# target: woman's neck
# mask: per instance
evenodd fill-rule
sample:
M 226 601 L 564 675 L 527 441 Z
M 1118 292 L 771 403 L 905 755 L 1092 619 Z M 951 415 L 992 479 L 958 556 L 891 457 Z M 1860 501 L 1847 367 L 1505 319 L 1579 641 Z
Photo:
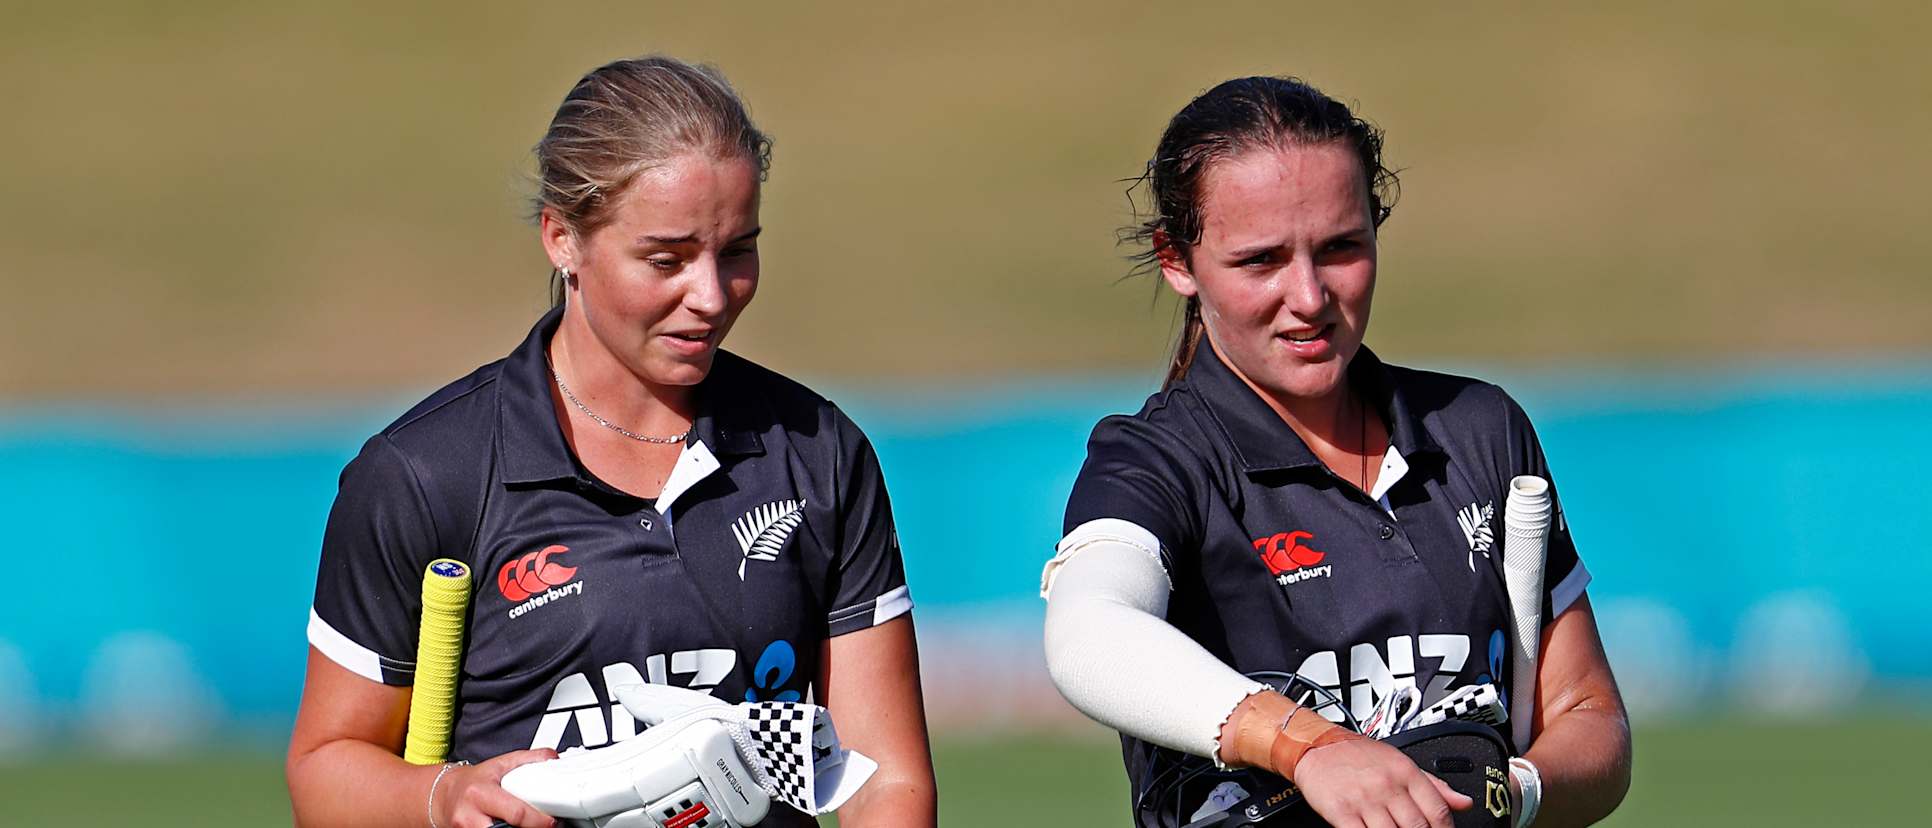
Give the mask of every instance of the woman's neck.
M 1208 337 L 1221 362 L 1270 407 L 1309 448 L 1326 462 L 1330 453 L 1367 454 L 1375 452 L 1370 445 L 1368 419 L 1377 416 L 1370 413 L 1365 402 L 1349 387 L 1346 369 L 1341 382 L 1324 394 L 1316 396 L 1292 396 L 1274 393 L 1260 386 L 1235 366 Z
M 582 404 L 611 422 L 644 434 L 673 433 L 686 429 L 695 416 L 695 386 L 653 384 L 637 376 L 599 341 L 580 312 L 571 307 L 566 312 L 548 346 L 547 356 L 552 368 Z
M 1348 387 L 1345 381 L 1327 394 L 1317 397 L 1288 397 L 1260 392 L 1263 399 L 1304 442 L 1319 454 L 1323 448 L 1354 453 L 1367 452 L 1364 423 L 1368 415 L 1364 403 Z

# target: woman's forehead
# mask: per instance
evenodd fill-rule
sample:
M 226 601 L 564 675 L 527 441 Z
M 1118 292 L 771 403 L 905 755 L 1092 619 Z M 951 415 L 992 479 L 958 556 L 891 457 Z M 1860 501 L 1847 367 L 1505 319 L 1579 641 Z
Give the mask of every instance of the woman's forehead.
M 1204 237 L 1291 225 L 1339 229 L 1340 225 L 1364 222 L 1368 213 L 1367 184 L 1361 163 L 1347 146 L 1334 143 L 1260 147 L 1239 152 L 1211 163 L 1202 175 L 1201 202 Z
M 760 184 L 756 163 L 742 158 L 721 159 L 702 154 L 679 155 L 639 172 L 618 197 L 608 229 L 620 238 L 706 236 L 716 232 L 733 234 L 757 223 Z

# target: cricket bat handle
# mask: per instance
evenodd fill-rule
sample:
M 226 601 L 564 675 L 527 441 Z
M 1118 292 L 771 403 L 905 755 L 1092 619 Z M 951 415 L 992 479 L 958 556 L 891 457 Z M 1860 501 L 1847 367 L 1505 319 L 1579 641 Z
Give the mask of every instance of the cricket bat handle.
M 1509 691 L 1509 716 L 1515 748 L 1520 753 L 1528 751 L 1535 708 L 1537 674 L 1542 624 L 1541 612 L 1548 536 L 1553 510 L 1549 481 L 1537 476 L 1524 474 L 1510 481 L 1505 510 L 1504 570 L 1515 635 L 1511 655 L 1512 679 Z

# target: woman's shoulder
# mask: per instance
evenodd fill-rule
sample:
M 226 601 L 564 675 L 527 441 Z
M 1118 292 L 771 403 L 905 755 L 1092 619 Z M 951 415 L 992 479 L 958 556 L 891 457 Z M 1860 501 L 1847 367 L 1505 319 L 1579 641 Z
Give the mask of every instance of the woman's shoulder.
M 717 395 L 712 404 L 713 409 L 739 427 L 762 431 L 783 431 L 785 439 L 793 442 L 843 439 L 846 434 L 862 436 L 857 426 L 836 403 L 800 382 L 735 353 L 719 349 L 706 384 Z
M 1521 408 L 1512 396 L 1500 385 L 1480 378 L 1439 371 L 1392 365 L 1386 365 L 1386 376 L 1395 393 L 1399 394 L 1410 415 L 1436 431 L 1504 431 L 1524 419 Z
M 479 367 L 469 374 L 442 387 L 415 404 L 379 432 L 380 436 L 398 444 L 398 448 L 427 440 L 441 443 L 453 437 L 486 436 L 494 431 L 496 407 L 495 393 L 504 360 L 498 360 Z

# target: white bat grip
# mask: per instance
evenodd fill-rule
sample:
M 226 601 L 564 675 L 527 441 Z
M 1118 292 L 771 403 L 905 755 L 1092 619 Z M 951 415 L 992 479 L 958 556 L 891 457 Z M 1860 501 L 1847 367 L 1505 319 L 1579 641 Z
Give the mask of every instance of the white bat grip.
M 1509 716 L 1514 744 L 1520 754 L 1529 749 L 1536 694 L 1536 683 L 1542 622 L 1541 613 L 1548 531 L 1553 510 L 1548 482 L 1540 477 L 1525 474 L 1511 480 L 1506 502 L 1503 556 L 1506 583 L 1515 628 L 1512 643 L 1511 664 L 1513 677 L 1509 694 Z

